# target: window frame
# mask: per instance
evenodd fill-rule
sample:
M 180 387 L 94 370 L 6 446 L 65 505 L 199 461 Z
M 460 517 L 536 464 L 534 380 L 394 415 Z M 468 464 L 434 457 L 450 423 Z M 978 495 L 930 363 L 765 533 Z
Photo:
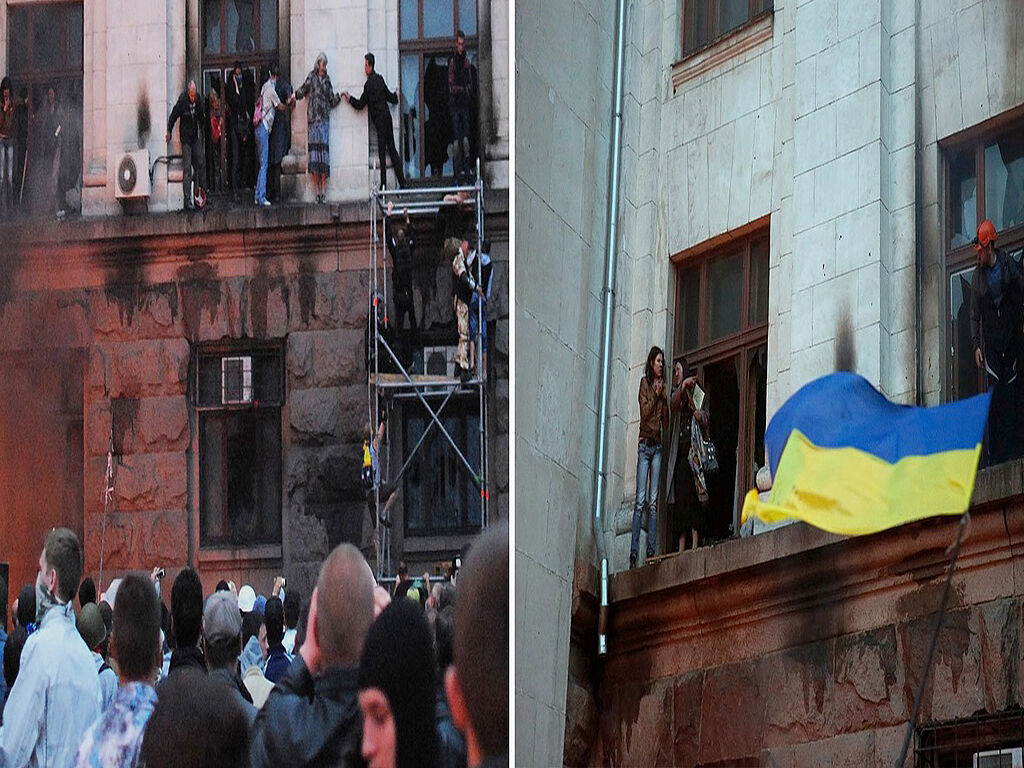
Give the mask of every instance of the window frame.
M 717 13 L 722 8 L 718 1 L 712 3 L 707 0 L 681 0 L 681 44 L 682 60 L 684 61 L 716 45 L 723 40 L 741 31 L 765 17 L 774 13 L 774 0 L 747 0 L 747 19 L 739 25 L 726 31 L 714 29 L 718 24 Z M 707 13 L 704 20 L 703 29 L 699 31 L 700 36 L 691 49 L 687 47 L 687 34 L 691 27 L 687 20 L 688 14 L 693 14 L 697 3 L 706 3 Z
M 767 372 L 767 348 L 770 313 L 764 322 L 750 322 L 750 311 L 753 244 L 764 242 L 767 247 L 767 267 L 770 271 L 770 216 L 765 216 L 740 228 L 676 254 L 670 259 L 675 269 L 672 300 L 673 322 L 670 360 L 666 360 L 666 368 L 681 357 L 686 357 L 691 374 L 704 382 L 706 367 L 738 356 L 741 361 L 738 377 L 739 401 L 737 444 L 737 467 L 750 466 L 757 452 L 756 440 L 764 438 L 754 434 L 757 414 L 756 382 L 752 381 L 751 370 L 754 359 L 763 353 Z M 743 255 L 742 290 L 740 308 L 742 315 L 739 331 L 715 339 L 709 339 L 709 275 L 711 264 L 735 256 L 738 251 Z M 683 274 L 695 267 L 699 269 L 697 346 L 688 349 L 684 347 L 681 303 Z M 748 489 L 748 479 L 739 470 L 735 476 L 733 504 L 733 537 L 739 536 L 738 503 Z M 665 524 L 663 531 L 665 536 L 669 526 Z M 717 446 L 720 455 L 725 448 Z
M 280 0 L 275 0 L 278 12 L 273 21 L 275 28 L 275 39 L 277 43 L 273 49 L 256 48 L 250 51 L 242 51 L 228 52 L 227 39 L 227 0 L 220 0 L 220 50 L 215 53 L 207 53 L 206 48 L 206 25 L 209 2 L 201 0 L 200 17 L 200 56 L 203 70 L 219 68 L 223 73 L 230 72 L 235 60 L 242 62 L 243 70 L 250 66 L 255 66 L 257 73 L 257 88 L 261 65 L 265 66 L 267 62 L 277 60 L 280 47 L 280 30 L 279 26 L 280 8 Z M 262 41 L 262 13 L 260 0 L 254 0 L 253 27 L 254 40 Z M 222 78 L 222 84 L 227 81 Z
M 399 95 L 399 147 L 404 148 L 406 144 L 403 103 L 402 72 L 402 58 L 411 54 L 417 57 L 418 70 L 417 105 L 418 122 L 415 139 L 419 148 L 416 176 L 408 172 L 409 156 L 405 151 L 400 152 L 408 179 L 415 184 L 432 179 L 449 180 L 454 179 L 454 157 L 450 155 L 449 160 L 453 165 L 452 174 L 444 174 L 434 177 L 430 175 L 424 151 L 426 126 L 424 92 L 425 59 L 440 55 L 448 58 L 455 53 L 456 33 L 460 28 L 459 15 L 460 3 L 473 0 L 452 0 L 453 28 L 450 37 L 425 37 L 423 33 L 424 17 L 424 0 L 417 0 L 417 38 L 402 39 L 402 3 L 398 2 L 398 84 L 397 91 Z M 465 52 L 474 54 L 478 78 L 480 65 L 479 15 L 476 20 L 477 30 L 472 34 L 465 34 Z M 476 136 L 470 135 L 471 144 L 480 152 L 480 127 L 478 117 L 474 124 Z M 477 106 L 479 106 L 479 78 L 477 84 Z
M 952 349 L 955 341 L 951 336 L 953 329 L 951 317 L 952 298 L 950 293 L 951 279 L 958 273 L 976 264 L 975 248 L 971 242 L 955 247 L 949 246 L 954 232 L 953 217 L 953 158 L 973 146 L 976 193 L 976 229 L 986 216 L 985 144 L 1017 128 L 1024 129 L 1024 107 L 1018 107 L 938 142 L 942 174 L 941 205 L 942 214 L 940 246 L 943 260 L 942 317 L 943 337 L 948 341 L 944 346 L 944 373 L 942 383 L 945 395 L 944 402 L 950 402 L 960 399 Z M 1011 253 L 1024 247 L 1024 223 L 997 232 L 997 243 L 999 248 Z M 977 372 L 978 392 L 984 391 L 982 373 Z
M 409 486 L 411 474 L 407 471 L 402 478 L 403 532 L 405 538 L 416 538 L 462 536 L 472 536 L 482 530 L 482 525 L 471 523 L 470 518 L 475 512 L 480 514 L 479 497 L 474 493 L 467 495 L 464 508 L 461 512 L 459 525 L 454 527 L 441 527 L 434 524 L 429 503 L 424 505 L 424 520 L 431 524 L 416 528 L 410 526 L 409 504 L 411 497 Z M 411 404 L 402 408 L 402 456 L 409 460 L 410 450 L 416 443 L 409 438 L 409 421 L 413 418 L 422 418 L 426 429 L 430 429 L 430 436 L 417 451 L 419 455 L 413 459 L 426 466 L 425 452 L 429 441 L 440 441 L 443 457 L 456 465 L 456 473 L 469 485 L 476 486 L 467 476 L 467 472 L 435 425 L 431 427 L 432 419 L 422 406 Z M 445 409 L 437 415 L 443 422 L 447 417 L 460 419 L 460 429 L 464 431 L 467 441 L 460 441 L 456 435 L 456 443 L 463 445 L 476 444 L 477 435 L 471 424 L 471 418 L 479 418 L 479 404 L 473 395 L 455 396 Z
M 195 416 L 194 457 L 192 471 L 195 477 L 194 526 L 194 544 L 203 561 L 218 562 L 225 559 L 280 559 L 285 536 L 286 481 L 284 475 L 286 465 L 285 410 L 287 404 L 285 343 L 283 339 L 266 341 L 219 341 L 194 344 L 191 351 L 188 394 L 188 404 Z M 204 542 L 202 521 L 203 499 L 204 492 L 201 477 L 204 414 L 236 414 L 255 410 L 276 412 L 280 452 L 277 463 L 280 529 L 276 540 L 242 544 L 227 542 Z M 234 402 L 203 406 L 200 401 L 200 368 L 204 358 L 221 361 L 226 357 L 255 356 L 275 354 L 278 361 L 277 375 L 280 397 L 275 401 L 260 400 L 254 396 L 252 402 Z M 226 488 L 225 484 L 223 510 L 226 516 Z M 226 471 L 222 456 L 221 474 Z M 217 362 L 217 370 L 221 371 L 221 363 Z

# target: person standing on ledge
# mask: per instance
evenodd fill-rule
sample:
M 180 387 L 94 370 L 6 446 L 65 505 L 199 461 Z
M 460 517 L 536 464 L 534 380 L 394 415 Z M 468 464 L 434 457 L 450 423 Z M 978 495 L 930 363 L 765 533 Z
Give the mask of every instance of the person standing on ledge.
M 364 70 L 367 78 L 362 95 L 358 98 L 353 99 L 347 90 L 341 95 L 355 110 L 360 110 L 365 106 L 369 106 L 369 116 L 376 130 L 381 178 L 381 189 L 386 187 L 386 155 L 390 156 L 397 183 L 400 189 L 405 186 L 405 179 L 399 154 L 395 144 L 392 120 L 388 104 L 398 104 L 398 93 L 389 90 L 384 80 L 375 70 L 375 58 L 373 53 L 367 53 L 364 57 Z

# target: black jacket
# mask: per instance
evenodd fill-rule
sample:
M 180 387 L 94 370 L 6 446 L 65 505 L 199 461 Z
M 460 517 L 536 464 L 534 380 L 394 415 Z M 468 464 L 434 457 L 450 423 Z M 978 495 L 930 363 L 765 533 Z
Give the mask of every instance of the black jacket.
M 169 664 L 168 671 L 168 679 L 172 674 L 185 669 L 195 669 L 205 674 L 207 670 L 204 656 L 201 650 L 196 646 L 191 646 L 184 648 L 176 648 L 172 653 Z
M 464 737 L 454 726 L 446 696 L 443 682 L 437 685 L 435 709 L 436 726 L 438 734 L 439 756 L 441 768 L 467 768 L 467 752 Z
M 225 94 L 230 114 L 230 122 L 239 136 L 246 136 L 253 128 L 252 113 L 255 97 L 249 97 L 244 76 L 236 83 L 233 73 L 229 78 L 225 87 Z
M 182 144 L 192 144 L 201 133 L 205 120 L 205 112 L 202 97 L 198 92 L 194 103 L 190 101 L 187 90 L 181 94 L 168 119 L 167 128 L 168 134 L 172 131 L 175 122 L 180 118 L 179 136 Z
M 302 768 L 306 766 L 340 766 L 344 768 L 362 766 L 361 747 L 362 721 L 357 699 L 358 687 L 358 669 L 331 669 L 314 680 L 300 655 L 296 655 L 293 662 L 272 691 L 256 718 L 251 739 L 251 766 L 255 768 L 286 765 L 290 768 Z
M 404 231 L 403 238 L 398 238 L 396 231 L 399 227 L 389 220 L 386 224 L 386 239 L 387 247 L 393 261 L 393 278 L 396 291 L 403 292 L 411 291 L 412 287 L 413 265 L 413 250 L 415 246 L 415 241 L 410 224 L 402 222 L 401 227 Z
M 1024 280 L 1015 262 L 1003 250 L 996 248 L 996 258 L 1001 270 L 1000 283 L 1003 292 L 998 307 L 991 293 L 987 278 L 990 267 L 976 267 L 972 278 L 970 312 L 973 349 L 983 348 L 986 355 L 1014 351 L 1021 338 L 1022 304 L 1024 300 Z
M 375 70 L 367 78 L 362 95 L 358 98 L 350 99 L 350 105 L 360 111 L 364 106 L 368 106 L 369 115 L 378 133 L 392 131 L 392 121 L 388 103 L 398 104 L 398 93 L 390 91 L 382 77 Z

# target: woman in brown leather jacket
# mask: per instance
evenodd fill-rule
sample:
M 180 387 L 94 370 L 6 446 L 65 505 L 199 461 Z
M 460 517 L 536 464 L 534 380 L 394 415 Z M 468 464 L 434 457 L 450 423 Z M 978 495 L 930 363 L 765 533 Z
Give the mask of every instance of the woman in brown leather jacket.
M 644 505 L 649 505 L 649 519 L 646 552 L 648 558 L 655 554 L 654 544 L 656 537 L 656 515 L 662 455 L 662 429 L 668 427 L 668 404 L 664 376 L 664 354 L 659 347 L 653 345 L 648 354 L 644 375 L 640 383 L 638 395 L 640 410 L 640 420 L 635 503 L 633 515 L 630 554 L 630 568 L 636 567 L 640 532 Z

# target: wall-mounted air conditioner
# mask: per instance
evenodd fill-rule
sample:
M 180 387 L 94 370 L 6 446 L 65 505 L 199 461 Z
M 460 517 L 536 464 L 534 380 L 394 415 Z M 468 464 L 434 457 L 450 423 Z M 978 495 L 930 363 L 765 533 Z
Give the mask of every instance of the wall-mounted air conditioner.
M 1024 748 L 1015 747 L 994 750 L 990 750 L 973 753 L 973 768 L 1024 768 Z
M 135 199 L 148 197 L 150 193 L 149 151 L 145 149 L 123 153 L 117 161 L 115 185 L 115 197 L 119 199 Z
M 456 364 L 457 346 L 424 346 L 423 351 L 423 370 L 427 375 L 454 378 L 456 374 Z

